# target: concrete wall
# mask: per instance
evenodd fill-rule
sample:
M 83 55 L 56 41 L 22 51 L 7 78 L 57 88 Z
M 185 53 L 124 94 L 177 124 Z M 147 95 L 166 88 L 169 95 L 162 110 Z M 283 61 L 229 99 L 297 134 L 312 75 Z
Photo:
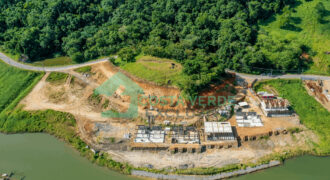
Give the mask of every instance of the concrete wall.
M 268 168 L 275 166 L 277 166 L 281 164 L 280 161 L 272 161 L 267 164 L 263 164 L 255 167 L 248 167 L 245 169 L 235 171 L 231 172 L 226 172 L 208 176 L 198 176 L 178 175 L 173 175 L 169 174 L 169 175 L 153 173 L 148 172 L 144 171 L 133 170 L 131 174 L 135 176 L 140 176 L 152 178 L 157 179 L 166 179 L 185 180 L 212 180 L 228 178 L 235 176 L 237 176 L 254 172 L 260 170 Z

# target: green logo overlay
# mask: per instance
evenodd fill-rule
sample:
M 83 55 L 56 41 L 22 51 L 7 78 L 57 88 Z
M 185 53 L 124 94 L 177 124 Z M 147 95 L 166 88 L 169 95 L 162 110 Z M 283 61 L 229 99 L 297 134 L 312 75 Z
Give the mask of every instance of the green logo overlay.
M 95 88 L 94 95 L 103 95 L 108 97 L 114 95 L 120 87 L 124 87 L 124 92 L 120 95 L 129 96 L 130 98 L 129 107 L 126 112 L 118 112 L 113 110 L 109 110 L 102 113 L 102 117 L 109 118 L 124 118 L 129 119 L 138 117 L 138 105 L 146 106 L 150 103 L 150 110 L 153 110 L 152 106 L 167 106 L 176 107 L 180 105 L 185 106 L 184 102 L 183 97 L 179 96 L 162 96 L 158 98 L 157 96 L 140 96 L 144 94 L 144 92 L 142 88 L 128 77 L 122 73 L 118 72 L 110 78 L 104 83 L 96 89 Z M 225 105 L 230 106 L 234 105 L 235 101 L 235 96 L 195 96 L 193 97 L 188 97 L 188 102 L 193 106 L 204 107 L 220 107 Z M 161 115 L 162 111 L 164 111 L 167 117 L 172 117 L 166 114 L 169 111 L 173 112 L 174 110 L 165 110 L 154 109 Z M 146 111 L 146 116 L 150 116 L 148 109 Z M 179 110 L 177 110 L 177 115 L 179 118 Z M 144 103 L 142 101 L 149 101 L 150 102 Z M 187 113 L 189 108 L 187 108 L 185 113 Z
M 130 97 L 130 105 L 126 112 L 116 112 L 112 110 L 102 112 L 102 117 L 111 118 L 136 118 L 138 115 L 138 98 L 139 94 L 144 94 L 143 89 L 133 81 L 121 72 L 118 72 L 110 78 L 93 92 L 97 95 L 99 95 L 112 96 L 116 91 L 121 86 L 125 88 L 124 92 L 122 94 Z

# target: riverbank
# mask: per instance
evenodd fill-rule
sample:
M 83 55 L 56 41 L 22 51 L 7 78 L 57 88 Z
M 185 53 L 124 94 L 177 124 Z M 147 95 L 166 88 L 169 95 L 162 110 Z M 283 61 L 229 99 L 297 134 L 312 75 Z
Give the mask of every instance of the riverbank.
M 28 112 L 19 109 L 15 109 L 6 116 L 6 122 L 0 130 L 7 133 L 41 132 L 48 133 L 58 138 L 63 140 L 68 144 L 75 148 L 80 154 L 82 156 L 88 159 L 92 162 L 100 166 L 108 167 L 109 169 L 117 171 L 124 174 L 131 175 L 129 174 L 136 175 L 131 172 L 140 171 L 144 171 L 154 173 L 167 175 L 171 174 L 176 175 L 191 175 L 195 176 L 202 175 L 207 176 L 222 173 L 228 173 L 236 171 L 243 173 L 246 169 L 257 167 L 260 165 L 268 163 L 275 159 L 279 162 L 291 157 L 305 154 L 308 151 L 290 151 L 272 154 L 261 159 L 257 163 L 237 164 L 228 165 L 220 168 L 211 167 L 207 168 L 200 168 L 178 169 L 173 168 L 167 169 L 153 169 L 133 167 L 133 166 L 127 163 L 122 163 L 115 160 L 106 152 L 93 153 L 92 149 L 89 148 L 85 142 L 81 140 L 77 133 L 75 120 L 73 116 L 67 113 L 57 112 L 52 110 Z M 24 117 L 26 118 L 23 120 L 19 118 Z M 6 129 L 2 128 L 6 126 Z
M 226 172 L 213 175 L 209 176 L 200 176 L 202 177 L 197 176 L 177 175 L 168 175 L 162 174 L 152 173 L 145 171 L 132 170 L 132 175 L 136 176 L 140 176 L 152 178 L 157 179 L 173 179 L 188 180 L 192 179 L 197 180 L 215 180 L 219 179 L 228 178 L 241 175 L 250 173 L 258 171 L 264 169 L 280 165 L 282 163 L 279 161 L 272 161 L 266 164 L 259 165 L 255 167 L 248 167 L 245 169 L 238 170 L 230 172 Z
M 97 180 L 134 180 L 136 178 L 118 173 L 92 163 L 87 159 L 81 156 L 78 152 L 65 142 L 59 140 L 53 136 L 43 133 L 26 133 L 22 134 L 14 134 L 8 135 L 4 134 L 0 134 L 0 172 L 9 174 L 13 173 L 12 179 L 17 180 L 21 179 L 28 180 L 90 180 L 92 179 Z

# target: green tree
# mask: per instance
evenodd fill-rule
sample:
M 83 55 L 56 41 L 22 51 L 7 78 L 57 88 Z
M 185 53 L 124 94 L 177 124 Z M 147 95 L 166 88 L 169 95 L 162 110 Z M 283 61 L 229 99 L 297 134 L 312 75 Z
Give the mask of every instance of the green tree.
M 326 10 L 324 5 L 323 2 L 320 2 L 316 4 L 315 8 L 317 15 L 317 20 L 320 22 L 322 22 L 322 20 L 325 15 L 327 10 Z
M 123 62 L 127 62 L 126 63 L 135 61 L 135 56 L 137 55 L 135 50 L 131 47 L 124 47 L 126 48 L 122 48 L 118 53 L 119 58 L 120 57 Z
M 280 28 L 284 28 L 290 26 L 291 22 L 291 19 L 292 11 L 289 6 L 285 6 L 283 9 L 283 13 L 282 14 L 279 18 L 279 26 Z
M 84 62 L 84 55 L 80 52 L 76 52 L 74 53 L 73 53 L 71 57 L 73 61 L 78 62 L 79 63 Z

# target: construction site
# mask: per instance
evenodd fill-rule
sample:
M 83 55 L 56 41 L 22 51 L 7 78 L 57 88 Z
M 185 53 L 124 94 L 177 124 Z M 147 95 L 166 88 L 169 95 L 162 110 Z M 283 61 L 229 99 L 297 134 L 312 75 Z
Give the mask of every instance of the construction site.
M 234 73 L 230 74 L 219 83 L 200 93 L 199 96 L 207 97 L 211 96 L 224 97 L 228 100 L 215 99 L 215 104 L 218 105 L 219 101 L 223 101 L 220 106 L 213 106 L 204 107 L 194 106 L 185 100 L 183 104 L 178 103 L 181 93 L 178 88 L 161 86 L 137 78 L 122 70 L 108 62 L 103 62 L 91 66 L 90 71 L 81 73 L 75 70 L 63 71 L 69 75 L 64 81 L 54 83 L 47 81 L 48 73 L 36 86 L 29 95 L 25 97 L 21 103 L 26 110 L 33 110 L 52 109 L 73 114 L 76 118 L 78 127 L 77 131 L 82 139 L 97 152 L 102 151 L 109 153 L 114 160 L 121 162 L 127 162 L 138 167 L 152 166 L 154 168 L 175 167 L 180 168 L 183 164 L 189 167 L 222 167 L 223 165 L 248 161 L 260 158 L 275 151 L 305 146 L 305 137 L 316 138 L 310 131 L 303 131 L 294 136 L 288 134 L 292 128 L 306 129 L 299 123 L 299 117 L 293 112 L 287 110 L 289 103 L 271 91 L 267 92 L 274 96 L 263 96 L 259 93 L 252 90 L 252 83 L 256 81 L 236 77 Z M 137 117 L 133 118 L 109 118 L 102 115 L 105 111 L 126 112 L 130 105 L 130 97 L 122 94 L 126 88 L 121 86 L 110 96 L 98 95 L 93 92 L 118 72 L 122 73 L 143 89 L 143 97 L 175 96 L 174 101 L 178 106 L 167 105 L 163 106 L 156 103 L 156 98 L 151 98 L 151 101 L 143 99 L 142 104 L 138 104 Z M 168 110 L 166 117 L 158 112 Z M 213 99 L 205 98 L 205 103 Z M 189 108 L 190 115 L 185 111 Z
M 304 83 L 306 89 L 309 94 L 310 95 L 312 96 L 329 111 L 330 111 L 330 82 L 318 79 L 314 78 L 316 79 L 308 78 L 309 79 L 304 78 L 306 79 L 302 79 Z
M 131 138 L 130 150 L 167 150 L 173 153 L 196 153 L 201 153 L 211 149 L 236 148 L 242 146 L 245 142 L 252 141 L 272 136 L 277 136 L 283 134 L 287 134 L 289 129 L 300 126 L 299 119 L 289 107 L 290 105 L 288 101 L 273 94 L 262 92 L 255 93 L 251 88 L 244 90 L 244 85 L 241 90 L 242 93 L 234 104 L 229 103 L 223 106 L 208 111 L 197 119 L 194 123 L 189 126 L 183 126 L 171 125 L 169 121 L 161 126 L 153 126 L 155 121 L 152 116 L 148 118 L 148 126 L 138 126 L 137 133 Z

